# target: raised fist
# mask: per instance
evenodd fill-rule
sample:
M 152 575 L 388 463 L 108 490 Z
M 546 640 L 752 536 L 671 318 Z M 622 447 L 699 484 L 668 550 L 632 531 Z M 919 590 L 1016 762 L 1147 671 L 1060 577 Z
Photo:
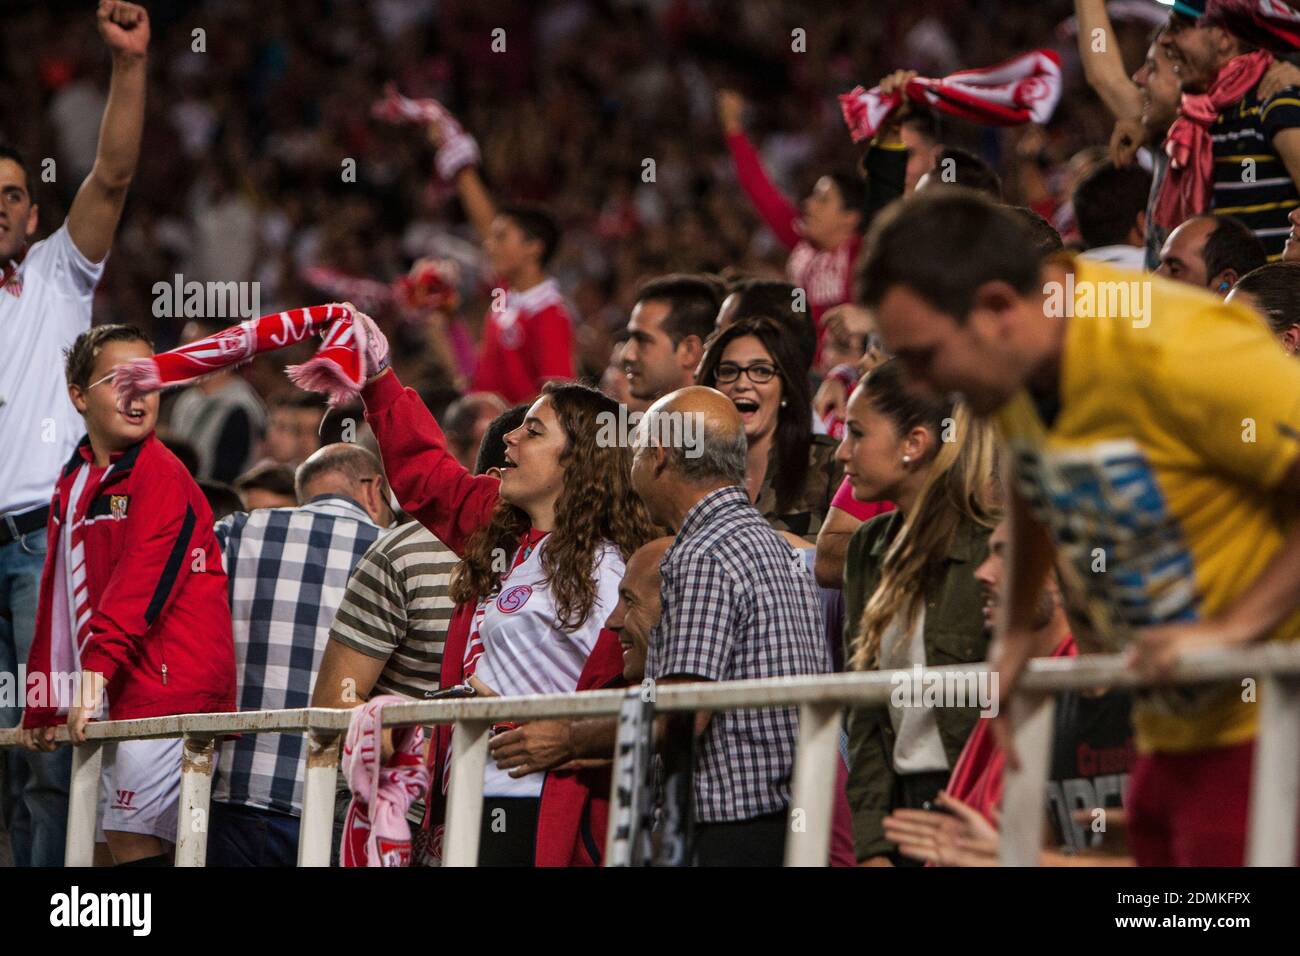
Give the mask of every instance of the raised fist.
M 150 37 L 148 14 L 142 6 L 122 0 L 100 0 L 97 12 L 97 21 L 99 30 L 113 54 L 134 57 L 143 57 L 146 53 Z

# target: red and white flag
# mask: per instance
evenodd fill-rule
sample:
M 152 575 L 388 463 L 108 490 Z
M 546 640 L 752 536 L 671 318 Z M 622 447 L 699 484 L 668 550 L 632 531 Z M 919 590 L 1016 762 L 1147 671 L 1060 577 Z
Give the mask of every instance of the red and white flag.
M 901 90 L 886 95 L 877 87 L 867 90 L 860 86 L 838 97 L 842 111 L 854 143 L 873 138 L 890 114 L 902 104 L 904 96 L 915 102 L 976 123 L 1000 126 L 1020 125 L 1027 122 L 1044 123 L 1051 117 L 1061 96 L 1062 82 L 1059 56 L 1052 50 L 1036 50 L 987 68 L 960 71 L 941 79 L 913 78 Z

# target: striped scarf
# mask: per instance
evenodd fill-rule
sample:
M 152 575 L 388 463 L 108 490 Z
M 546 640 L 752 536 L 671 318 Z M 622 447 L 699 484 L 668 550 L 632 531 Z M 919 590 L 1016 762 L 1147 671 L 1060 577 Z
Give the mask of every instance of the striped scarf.
M 1062 80 L 1059 56 L 1054 51 L 1044 49 L 1026 53 L 991 67 L 961 71 L 940 79 L 914 78 L 900 91 L 884 95 L 878 86 L 868 91 L 860 86 L 838 97 L 853 143 L 874 137 L 890 114 L 902 104 L 904 98 L 975 123 L 998 126 L 1020 125 L 1027 122 L 1044 123 L 1051 117 L 1062 93 Z
M 125 407 L 134 399 L 166 387 L 191 384 L 208 375 L 242 363 L 259 354 L 295 344 L 323 332 L 324 340 L 313 359 L 285 370 L 293 383 L 306 390 L 326 393 L 332 407 L 354 400 L 373 369 L 367 367 L 374 357 L 367 355 L 367 339 L 364 322 L 354 322 L 354 311 L 343 304 L 329 304 L 273 313 L 226 329 L 170 351 L 116 366 L 110 374 L 120 407 Z

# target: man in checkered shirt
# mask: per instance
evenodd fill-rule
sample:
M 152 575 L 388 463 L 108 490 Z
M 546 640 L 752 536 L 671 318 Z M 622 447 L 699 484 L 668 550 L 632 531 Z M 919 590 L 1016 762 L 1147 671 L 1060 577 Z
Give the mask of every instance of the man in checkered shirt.
M 299 507 L 264 509 L 230 515 L 215 526 L 228 573 L 238 680 L 237 700 L 240 711 L 307 707 L 332 623 L 355 564 L 393 521 L 386 483 L 375 455 L 356 444 L 339 443 L 321 448 L 298 467 L 294 480 Z M 211 805 L 207 863 L 213 866 L 294 866 L 296 862 L 305 752 L 302 734 L 254 734 L 221 744 Z
M 652 632 L 646 674 L 661 683 L 750 679 L 824 673 L 830 670 L 829 652 L 823 635 L 819 595 L 803 560 L 764 520 L 745 491 L 747 443 L 742 419 L 731 401 L 713 389 L 691 386 L 658 399 L 641 422 L 632 470 L 633 485 L 656 521 L 677 530 L 676 540 L 661 562 L 663 619 Z M 695 838 L 694 860 L 699 865 L 778 865 L 782 863 L 798 724 L 795 708 L 726 711 L 713 714 L 704 731 L 694 778 Z

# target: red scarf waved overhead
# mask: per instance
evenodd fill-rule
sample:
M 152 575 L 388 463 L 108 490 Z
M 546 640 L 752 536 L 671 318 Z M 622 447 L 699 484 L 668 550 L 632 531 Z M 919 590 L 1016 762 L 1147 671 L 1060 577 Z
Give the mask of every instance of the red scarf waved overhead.
M 1220 71 L 1205 94 L 1183 94 L 1178 117 L 1171 126 L 1163 145 L 1170 162 L 1156 202 L 1154 218 L 1157 225 L 1170 232 L 1191 216 L 1209 212 L 1213 203 L 1214 170 L 1213 145 L 1209 130 L 1221 111 L 1241 100 L 1257 84 L 1275 60 L 1270 54 L 1259 51 L 1234 57 Z
M 878 86 L 868 91 L 860 86 L 838 97 L 841 109 L 853 141 L 858 142 L 874 137 L 890 114 L 902 104 L 904 98 L 975 123 L 998 126 L 1020 125 L 1027 122 L 1046 123 L 1054 111 L 1062 92 L 1060 60 L 1053 50 L 1036 50 L 987 68 L 960 71 L 941 79 L 913 78 L 899 91 L 884 95 Z
M 295 344 L 315 334 L 324 333 L 324 342 L 310 361 L 286 370 L 291 382 L 306 390 L 326 393 L 333 407 L 355 399 L 365 382 L 366 333 L 364 323 L 353 321 L 354 312 L 343 304 L 331 304 L 288 310 L 247 321 L 175 349 L 116 366 L 110 375 L 121 408 L 136 398 L 166 387 L 191 384 L 208 375 L 242 363 L 259 354 Z

